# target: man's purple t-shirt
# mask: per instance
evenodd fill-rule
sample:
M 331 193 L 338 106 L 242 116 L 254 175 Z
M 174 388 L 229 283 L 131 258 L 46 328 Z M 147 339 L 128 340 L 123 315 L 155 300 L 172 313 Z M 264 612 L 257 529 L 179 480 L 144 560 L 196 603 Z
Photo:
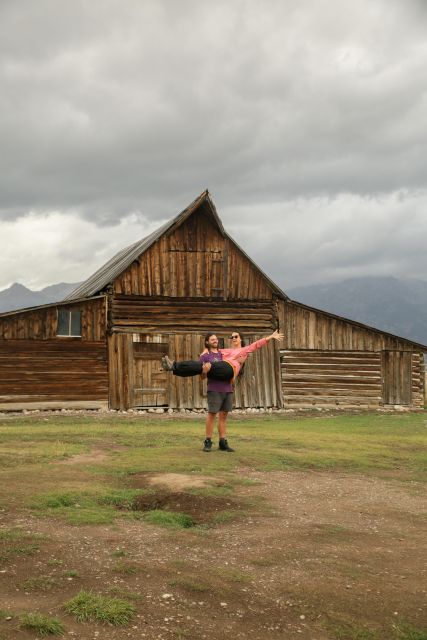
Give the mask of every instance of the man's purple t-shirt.
M 213 380 L 208 378 L 207 390 L 210 391 L 225 393 L 233 393 L 233 387 L 231 383 L 223 381 L 217 380 Z M 213 351 L 207 353 L 200 356 L 200 362 L 209 362 L 222 361 L 223 359 L 221 352 L 211 352 Z

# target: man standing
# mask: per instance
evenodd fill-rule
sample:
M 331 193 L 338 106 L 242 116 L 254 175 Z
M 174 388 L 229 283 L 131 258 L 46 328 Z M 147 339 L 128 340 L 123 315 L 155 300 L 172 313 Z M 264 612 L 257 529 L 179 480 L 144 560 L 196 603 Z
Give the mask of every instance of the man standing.
M 233 398 L 233 387 L 231 383 L 223 381 L 210 379 L 208 378 L 207 388 L 208 414 L 206 420 L 206 430 L 203 451 L 208 452 L 212 451 L 212 438 L 214 427 L 215 418 L 218 413 L 219 450 L 230 452 L 235 451 L 228 444 L 226 436 L 226 428 L 228 413 L 232 410 Z M 218 349 L 218 337 L 213 333 L 208 333 L 205 338 L 205 346 L 209 351 L 200 356 L 200 361 L 205 364 L 222 360 L 222 355 Z M 209 367 L 202 367 L 205 375 Z

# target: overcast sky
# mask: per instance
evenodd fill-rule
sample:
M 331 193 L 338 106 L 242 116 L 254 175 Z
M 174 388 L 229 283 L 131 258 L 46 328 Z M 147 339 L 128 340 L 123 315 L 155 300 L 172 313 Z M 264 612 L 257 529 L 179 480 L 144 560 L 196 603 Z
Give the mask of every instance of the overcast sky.
M 227 230 L 249 254 L 285 291 L 295 286 L 365 275 L 389 275 L 427 279 L 427 2 L 423 0 L 231 0 L 18 0 L 0 0 L 0 290 L 17 281 L 35 290 L 59 281 L 76 282 L 86 278 L 121 248 L 141 238 L 177 213 L 208 187 Z

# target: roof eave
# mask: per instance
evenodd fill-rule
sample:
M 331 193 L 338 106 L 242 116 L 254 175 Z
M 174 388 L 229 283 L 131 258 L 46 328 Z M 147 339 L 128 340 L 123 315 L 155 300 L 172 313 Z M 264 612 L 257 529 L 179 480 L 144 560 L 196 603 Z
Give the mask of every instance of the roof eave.
M 106 295 L 97 295 L 77 299 L 69 300 L 64 300 L 60 301 L 36 306 L 32 307 L 22 308 L 1 313 L 0 314 L 0 319 L 3 318 L 22 313 L 26 313 L 41 310 L 47 308 L 62 306 L 68 306 L 74 304 L 78 304 L 87 302 L 96 299 L 104 298 Z

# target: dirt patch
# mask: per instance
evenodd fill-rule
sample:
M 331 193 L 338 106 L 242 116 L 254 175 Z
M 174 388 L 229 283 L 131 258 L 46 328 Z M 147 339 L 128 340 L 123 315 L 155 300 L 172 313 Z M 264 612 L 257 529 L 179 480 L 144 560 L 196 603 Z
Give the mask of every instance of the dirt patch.
M 239 519 L 206 529 L 169 530 L 134 520 L 115 521 L 114 525 L 74 527 L 27 513 L 0 512 L 0 529 L 18 527 L 27 536 L 41 532 L 45 537 L 36 540 L 37 548 L 27 556 L 24 545 L 16 547 L 16 553 L 3 558 L 0 568 L 1 609 L 12 614 L 12 620 L 0 619 L 0 640 L 34 640 L 34 634 L 17 628 L 17 613 L 24 611 L 52 612 L 64 621 L 67 637 L 89 640 L 98 637 L 106 640 L 199 638 L 209 640 L 297 640 L 336 640 L 341 639 L 398 640 L 394 629 L 407 623 L 419 629 L 427 628 L 427 602 L 426 575 L 427 540 L 425 535 L 426 485 L 374 478 L 356 474 L 320 472 L 281 472 L 263 473 L 241 468 L 238 475 L 257 482 L 239 486 L 232 498 L 194 495 L 184 491 L 159 490 L 141 497 L 141 509 L 160 508 L 187 513 L 202 522 L 224 509 L 234 511 L 248 499 L 261 500 L 270 510 L 245 510 Z M 130 599 L 137 609 L 132 623 L 122 629 L 95 623 L 78 623 L 63 611 L 63 603 L 81 590 Z M 24 589 L 26 580 L 43 577 L 51 581 L 49 592 Z M 119 571 L 121 558 L 133 571 Z
M 242 505 L 234 499 L 219 497 L 208 497 L 180 492 L 169 493 L 164 491 L 159 491 L 153 494 L 141 495 L 135 498 L 132 504 L 132 509 L 136 511 L 147 511 L 159 509 L 186 514 L 190 516 L 194 524 L 203 524 L 212 522 L 219 514 L 230 511 L 237 512 L 242 509 Z
M 88 464 L 100 462 L 105 461 L 108 457 L 107 451 L 96 450 L 88 453 L 79 454 L 58 462 L 58 464 L 67 466 L 79 464 Z
M 84 464 L 88 464 L 101 462 L 106 460 L 109 456 L 112 451 L 116 451 L 125 450 L 126 447 L 118 445 L 113 445 L 109 447 L 100 447 L 92 449 L 90 452 L 79 454 L 74 455 L 64 460 L 59 461 L 58 464 L 69 466 L 69 465 Z
M 174 473 L 152 474 L 147 474 L 139 473 L 132 476 L 132 486 L 136 488 L 143 487 L 147 485 L 157 485 L 165 487 L 173 492 L 180 492 L 187 489 L 198 488 L 204 488 L 208 486 L 212 486 L 212 480 L 204 476 Z M 214 482 L 214 486 L 222 486 L 224 483 L 220 480 Z

